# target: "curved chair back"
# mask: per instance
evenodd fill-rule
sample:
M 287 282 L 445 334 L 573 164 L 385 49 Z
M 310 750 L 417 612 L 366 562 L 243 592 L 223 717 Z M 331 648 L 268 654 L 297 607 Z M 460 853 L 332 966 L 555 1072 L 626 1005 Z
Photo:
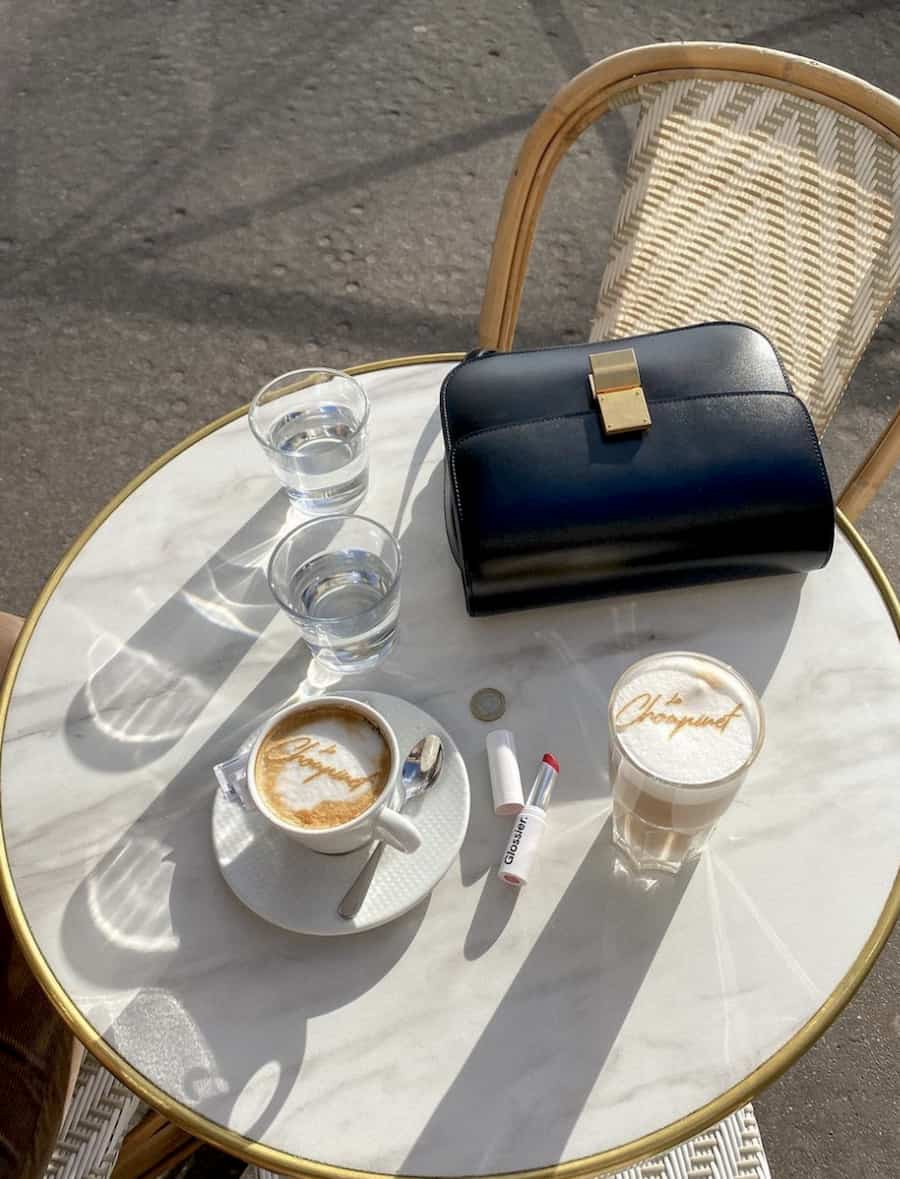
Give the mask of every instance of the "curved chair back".
M 772 50 L 737 45 L 677 43 L 632 49 L 595 64 L 565 85 L 538 118 L 524 141 L 501 211 L 479 327 L 481 346 L 507 348 L 512 344 L 527 262 L 543 199 L 560 159 L 583 131 L 610 109 L 637 105 L 637 123 L 590 338 L 609 339 L 714 319 L 742 320 L 762 329 L 775 343 L 798 395 L 806 402 L 819 434 L 825 431 L 858 362 L 900 282 L 900 101 L 868 84 L 825 65 Z M 900 413 L 853 480 L 841 503 L 849 515 L 858 515 L 900 451 Z

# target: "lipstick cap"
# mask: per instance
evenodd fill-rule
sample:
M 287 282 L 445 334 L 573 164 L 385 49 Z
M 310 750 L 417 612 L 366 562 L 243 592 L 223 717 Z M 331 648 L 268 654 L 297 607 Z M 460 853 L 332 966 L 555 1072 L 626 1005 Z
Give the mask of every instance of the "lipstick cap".
M 507 730 L 495 730 L 486 735 L 486 744 L 495 815 L 515 815 L 524 805 L 524 798 L 513 733 Z

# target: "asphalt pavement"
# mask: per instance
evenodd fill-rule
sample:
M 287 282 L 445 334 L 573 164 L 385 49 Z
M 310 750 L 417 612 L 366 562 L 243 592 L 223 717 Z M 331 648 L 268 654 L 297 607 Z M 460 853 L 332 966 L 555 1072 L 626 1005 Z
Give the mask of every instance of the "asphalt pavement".
M 396 355 L 471 347 L 496 215 L 521 136 L 540 108 L 569 76 L 610 52 L 646 42 L 677 39 L 742 40 L 816 57 L 900 94 L 900 5 L 895 2 L 668 0 L 482 2 L 174 0 L 0 0 L 0 439 L 0 607 L 24 613 L 67 546 L 118 488 L 186 433 L 242 403 L 270 376 L 314 362 L 335 366 Z M 781 1179 L 890 1179 L 900 1169 L 900 938 L 895 936 L 856 998 L 820 1042 L 755 1104 L 774 1174 Z M 542 220 L 522 310 L 518 343 L 525 346 L 585 338 L 628 140 L 616 119 L 585 134 L 560 170 Z M 838 488 L 897 405 L 900 318 L 895 308 L 883 323 L 826 438 L 826 460 Z M 900 478 L 896 473 L 862 521 L 862 530 L 896 584 L 900 584 Z

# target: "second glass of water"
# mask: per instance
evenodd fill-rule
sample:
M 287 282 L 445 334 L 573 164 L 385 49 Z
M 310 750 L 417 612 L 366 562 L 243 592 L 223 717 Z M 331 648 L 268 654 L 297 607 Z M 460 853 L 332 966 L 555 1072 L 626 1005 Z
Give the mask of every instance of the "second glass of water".
M 348 374 L 330 369 L 303 369 L 284 374 L 264 386 L 253 399 L 249 412 L 249 424 L 291 500 L 308 516 L 352 511 L 360 504 L 368 488 L 367 430 L 369 403 L 363 388 Z
M 393 647 L 399 610 L 401 560 L 400 549 L 393 535 L 375 521 L 359 516 L 337 515 L 305 523 L 284 536 L 272 553 L 268 573 L 269 586 L 277 602 L 298 626 L 310 651 L 325 667 L 343 674 L 367 671 L 387 655 Z

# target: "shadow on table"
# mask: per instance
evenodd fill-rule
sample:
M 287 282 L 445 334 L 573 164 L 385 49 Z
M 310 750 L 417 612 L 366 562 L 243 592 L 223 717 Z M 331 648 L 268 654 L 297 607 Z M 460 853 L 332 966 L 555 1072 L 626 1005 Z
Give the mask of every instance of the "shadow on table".
M 392 530 L 395 536 L 401 537 L 401 525 L 417 479 L 430 451 L 441 435 L 440 409 L 436 408 L 424 424 L 414 447 L 409 467 L 400 496 Z M 435 468 L 435 474 L 442 474 L 444 464 L 439 462 Z
M 71 702 L 65 720 L 66 739 L 75 756 L 93 768 L 110 773 L 147 766 L 173 748 L 278 612 L 266 580 L 268 557 L 292 512 L 289 499 L 278 491 L 126 641 L 109 652 L 101 635 L 88 656 L 97 664 Z M 425 424 L 413 453 L 394 527 L 396 533 L 420 469 L 441 430 L 437 410 Z
M 205 1115 L 229 1125 L 237 1102 L 249 1099 L 261 1112 L 238 1119 L 246 1135 L 260 1138 L 280 1111 L 302 1068 L 308 1019 L 343 1006 L 375 985 L 407 951 L 427 910 L 427 901 L 388 927 L 348 938 L 305 938 L 268 925 L 242 906 L 223 881 L 211 846 L 211 807 L 216 787 L 212 767 L 230 757 L 266 717 L 293 698 L 314 695 L 333 686 L 310 661 L 305 644 L 296 643 L 164 787 L 79 886 L 67 907 L 62 926 L 63 951 L 79 975 L 117 991 L 137 991 L 122 1009 L 97 1013 L 110 1043 L 190 1108 L 201 1104 Z M 267 559 L 291 508 L 280 492 L 271 498 L 142 625 L 127 643 L 101 662 L 70 704 L 64 729 L 72 752 L 87 765 L 111 773 L 150 766 L 181 740 L 278 610 L 266 583 Z M 440 429 L 436 414 L 423 428 L 402 498 L 398 521 L 420 468 Z M 232 972 L 235 985 L 217 989 L 215 1010 L 206 999 L 208 975 L 223 969 Z M 241 975 L 254 975 L 255 1010 L 248 1010 Z M 272 964 L 270 996 L 259 982 L 260 959 Z
M 427 910 L 426 903 L 386 928 L 347 938 L 302 937 L 270 926 L 244 908 L 223 882 L 213 852 L 210 827 L 215 784 L 211 766 L 229 757 L 266 716 L 293 696 L 307 656 L 302 643 L 291 649 L 198 750 L 109 851 L 79 887 L 66 908 L 62 928 L 63 952 L 79 975 L 119 992 L 134 987 L 138 992 L 120 1011 L 109 1011 L 106 1040 L 190 1107 L 202 1104 L 204 1114 L 227 1126 L 235 1106 L 250 1094 L 263 1108 L 241 1128 L 250 1137 L 260 1137 L 278 1114 L 302 1069 L 308 1020 L 340 1007 L 368 990 L 405 954 Z M 217 988 L 214 1009 L 207 998 L 209 975 L 229 970 L 234 985 Z M 254 1008 L 248 1008 L 242 975 L 253 976 Z M 272 987 L 267 995 L 265 964 L 271 964 Z
M 551 1166 L 564 1156 L 568 1140 L 608 1058 L 658 948 L 691 879 L 693 865 L 678 876 L 649 883 L 629 875 L 618 859 L 605 823 L 479 1039 L 398 1170 L 408 1174 L 431 1174 L 452 1164 L 455 1173 L 468 1174 L 510 1167 L 510 1141 L 516 1142 L 512 1166 Z M 486 888 L 484 895 L 492 898 L 475 916 L 489 928 L 505 921 L 511 901 L 501 891 Z
M 109 654 L 100 638 L 90 655 L 98 664 L 70 704 L 65 721 L 66 738 L 75 756 L 95 769 L 110 772 L 135 769 L 152 763 L 176 744 L 278 611 L 266 582 L 267 558 L 291 510 L 287 497 L 279 492 L 264 504 L 207 562 L 137 630 L 127 643 Z

